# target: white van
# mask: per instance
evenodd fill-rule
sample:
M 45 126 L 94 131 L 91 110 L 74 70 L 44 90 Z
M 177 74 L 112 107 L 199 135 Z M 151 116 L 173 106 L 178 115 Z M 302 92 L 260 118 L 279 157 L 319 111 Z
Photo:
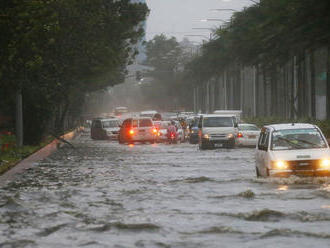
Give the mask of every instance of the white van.
M 237 123 L 240 123 L 242 112 L 241 110 L 216 110 L 212 113 L 215 114 L 222 115 L 235 116 L 237 120 Z
M 154 110 L 147 110 L 149 111 L 144 111 L 140 112 L 140 115 L 138 116 L 145 118 L 153 118 L 155 114 L 159 113 L 158 112 Z
M 209 114 L 200 116 L 198 125 L 199 131 L 199 145 L 200 149 L 209 149 L 213 148 L 220 147 L 234 148 L 235 144 L 235 137 L 238 130 L 236 125 L 238 125 L 234 116 L 213 114 Z
M 258 177 L 261 176 L 265 177 L 270 176 L 287 176 L 292 174 L 313 176 L 320 175 L 328 175 L 330 171 L 330 150 L 327 141 L 321 131 L 316 125 L 300 123 L 294 123 L 290 124 L 283 124 L 271 125 L 263 127 L 260 133 L 256 153 L 256 173 Z

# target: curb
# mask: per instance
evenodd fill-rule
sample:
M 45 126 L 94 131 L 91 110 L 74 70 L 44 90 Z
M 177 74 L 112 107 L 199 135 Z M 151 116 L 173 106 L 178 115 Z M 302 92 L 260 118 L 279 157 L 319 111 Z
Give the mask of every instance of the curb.
M 18 174 L 22 173 L 26 170 L 33 167 L 35 163 L 40 161 L 44 159 L 50 155 L 54 152 L 60 147 L 62 143 L 60 140 L 56 139 L 50 143 L 37 151 L 26 158 L 20 161 L 12 168 L 0 176 L 0 186 L 2 186 L 8 182 L 13 180 L 16 174 Z M 67 140 L 72 140 L 79 135 L 82 130 L 82 128 L 77 128 L 77 129 L 73 131 L 61 136 L 60 138 Z

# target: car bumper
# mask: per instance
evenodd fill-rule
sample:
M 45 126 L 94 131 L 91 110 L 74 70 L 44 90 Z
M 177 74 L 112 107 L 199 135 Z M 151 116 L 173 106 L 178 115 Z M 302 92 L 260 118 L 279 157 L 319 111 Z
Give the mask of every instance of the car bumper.
M 236 145 L 240 146 L 255 147 L 256 147 L 257 141 L 257 139 L 243 139 L 239 138 L 237 139 L 236 140 Z
M 330 175 L 330 170 L 325 170 L 318 169 L 314 170 L 270 170 L 269 173 L 271 177 L 289 177 L 293 175 L 297 176 L 316 177 L 329 177 Z
M 199 138 L 198 135 L 199 134 L 190 134 L 189 141 L 193 143 L 198 143 Z
M 233 140 L 235 139 L 221 138 L 211 138 L 205 139 L 207 138 L 202 138 L 203 143 L 204 142 L 207 142 L 217 144 L 221 144 L 221 143 L 225 144 L 231 142 L 235 141 Z
M 118 135 L 108 135 L 108 139 L 111 140 L 118 140 Z
M 131 138 L 131 141 L 145 141 L 156 140 L 157 138 L 157 136 L 151 134 L 147 134 L 141 135 L 142 134 L 138 134 Z

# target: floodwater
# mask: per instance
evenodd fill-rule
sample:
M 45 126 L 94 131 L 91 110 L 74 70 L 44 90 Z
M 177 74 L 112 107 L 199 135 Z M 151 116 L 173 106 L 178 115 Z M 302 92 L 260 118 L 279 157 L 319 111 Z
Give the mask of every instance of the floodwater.
M 309 247 L 330 247 L 330 178 L 255 179 L 254 149 L 239 148 L 232 150 L 223 149 L 206 151 L 199 151 L 197 146 L 188 144 L 169 145 L 163 144 L 145 145 L 139 144 L 128 146 L 106 141 L 93 141 L 86 135 L 78 138 L 73 142 L 75 149 L 65 146 L 48 158 L 27 171 L 5 186 L 0 187 L 0 247 L 119 247 L 185 247 L 189 248 L 214 247 Z

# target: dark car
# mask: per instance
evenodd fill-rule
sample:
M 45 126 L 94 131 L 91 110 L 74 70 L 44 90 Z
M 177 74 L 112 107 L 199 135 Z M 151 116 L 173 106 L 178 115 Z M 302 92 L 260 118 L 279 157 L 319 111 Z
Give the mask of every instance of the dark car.
M 118 136 L 119 128 L 119 120 L 115 118 L 106 119 L 98 118 L 92 120 L 91 129 L 91 137 L 92 139 L 101 140 L 111 139 L 112 140 L 116 140 Z
M 199 135 L 198 120 L 197 118 L 196 118 L 192 120 L 189 125 L 189 143 L 192 144 L 198 144 L 199 140 L 199 136 L 197 135 Z

